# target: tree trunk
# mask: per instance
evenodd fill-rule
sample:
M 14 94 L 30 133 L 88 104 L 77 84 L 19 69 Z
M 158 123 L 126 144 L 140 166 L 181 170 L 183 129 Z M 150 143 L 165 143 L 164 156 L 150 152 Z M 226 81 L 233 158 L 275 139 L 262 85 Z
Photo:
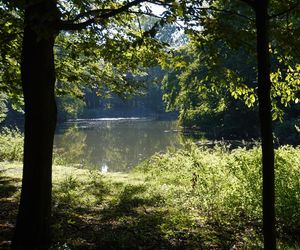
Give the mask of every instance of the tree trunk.
M 275 205 L 274 162 L 274 149 L 272 129 L 271 104 L 270 89 L 271 91 L 270 70 L 269 39 L 268 34 L 269 30 L 268 11 L 268 0 L 256 0 L 256 6 L 255 10 L 256 14 L 257 44 L 258 81 L 258 89 L 259 111 L 260 125 L 261 129 L 262 149 L 263 185 L 263 224 L 264 244 L 264 248 L 268 250 L 276 249 L 275 222 Z
M 48 249 L 51 241 L 50 232 L 51 204 L 52 174 L 52 159 L 53 141 L 57 115 L 54 90 L 55 78 L 53 47 L 56 34 L 54 25 L 57 14 L 56 3 L 52 0 L 45 0 L 41 1 L 27 1 L 25 12 L 25 23 L 21 61 L 21 71 L 22 83 L 25 105 L 25 131 L 22 187 L 21 196 L 15 231 L 12 243 L 12 249 Z

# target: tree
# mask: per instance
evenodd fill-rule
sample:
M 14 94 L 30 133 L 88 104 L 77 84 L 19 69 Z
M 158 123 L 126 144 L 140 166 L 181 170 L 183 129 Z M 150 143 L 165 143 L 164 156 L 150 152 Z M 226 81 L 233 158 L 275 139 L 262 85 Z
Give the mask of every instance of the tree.
M 208 137 L 232 139 L 235 138 L 256 138 L 259 136 L 258 131 L 257 106 L 254 105 L 256 100 L 255 93 L 249 83 L 253 82 L 255 78 L 255 56 L 242 48 L 233 50 L 225 43 L 221 41 L 208 41 L 199 45 L 199 41 L 190 36 L 190 43 L 176 51 L 176 56 L 167 64 L 169 71 L 164 82 L 164 97 L 169 109 L 178 109 L 180 112 L 179 121 L 183 126 L 199 128 Z
M 55 26 L 59 15 L 55 1 L 44 1 L 34 4 L 27 1 L 25 9 L 23 42 L 22 46 L 21 65 L 21 75 L 25 106 L 25 127 L 24 150 L 24 161 L 21 198 L 14 237 L 12 243 L 12 248 L 46 248 L 50 243 L 51 196 L 52 149 L 56 120 L 56 109 L 54 89 L 55 83 L 54 56 L 53 49 L 55 38 L 58 32 Z
M 272 131 L 272 115 L 271 111 L 274 106 L 271 99 L 271 94 L 275 101 L 275 96 L 282 93 L 282 89 L 275 94 L 271 88 L 272 86 L 270 78 L 271 73 L 269 45 L 276 48 L 284 58 L 287 54 L 292 57 L 291 48 L 295 48 L 296 41 L 291 37 L 290 44 L 286 44 L 287 38 L 282 39 L 282 34 L 286 28 L 290 30 L 291 34 L 298 32 L 296 17 L 299 16 L 299 1 L 287 1 L 289 2 L 273 1 L 271 6 L 268 0 L 240 0 L 238 1 L 203 1 L 181 2 L 181 12 L 187 12 L 185 20 L 192 29 L 192 33 L 201 34 L 203 39 L 200 38 L 200 43 L 206 40 L 215 40 L 222 39 L 233 48 L 241 46 L 247 47 L 250 40 L 256 40 L 256 48 L 252 53 L 256 53 L 257 67 L 257 94 L 259 105 L 259 115 L 262 144 L 263 200 L 263 223 L 264 241 L 265 249 L 276 249 L 275 232 L 275 216 L 274 167 L 274 149 Z M 236 24 L 236 17 L 241 21 Z M 273 18 L 272 26 L 269 20 Z M 284 102 L 281 97 L 276 99 L 278 99 Z M 256 34 L 255 39 L 252 34 Z M 292 81 L 294 85 L 298 83 Z M 289 97 L 289 102 L 293 99 Z M 286 26 L 283 21 L 287 22 Z
M 19 21 L 24 17 L 24 26 L 21 59 L 21 78 L 25 107 L 25 129 L 22 191 L 14 236 L 12 242 L 12 247 L 18 249 L 48 249 L 51 241 L 50 231 L 51 209 L 51 184 L 53 140 L 57 115 L 55 97 L 55 86 L 56 82 L 54 46 L 56 38 L 62 30 L 69 31 L 84 30 L 81 34 L 81 40 L 86 39 L 91 36 L 103 39 L 91 41 L 100 48 L 105 47 L 106 54 L 102 54 L 103 59 L 114 60 L 120 66 L 127 67 L 122 59 L 128 56 L 131 62 L 130 66 L 138 64 L 139 56 L 134 56 L 143 43 L 147 43 L 148 55 L 152 53 L 148 48 L 156 49 L 151 41 L 152 31 L 145 32 L 139 29 L 134 32 L 130 27 L 129 22 L 135 18 L 141 13 L 152 15 L 151 9 L 147 8 L 143 10 L 141 4 L 145 0 L 135 0 L 122 3 L 117 1 L 69 1 L 43 0 L 39 1 L 28 0 L 24 1 L 8 1 L 1 4 L 1 11 L 5 13 L 10 11 L 21 12 Z M 119 91 L 128 91 L 132 87 L 124 82 L 123 86 L 117 86 Z M 124 46 L 118 51 L 114 50 L 116 43 Z M 72 36 L 67 31 L 66 36 Z M 113 73 L 115 68 L 111 67 Z
M 22 36 L 20 31 L 22 28 L 22 18 L 18 12 L 15 8 L 11 8 L 9 12 L 7 9 L 0 5 L 0 47 L 0 87 L 1 95 L 0 99 L 2 99 L 0 102 L 2 107 L 4 108 L 8 102 L 12 101 L 16 107 L 22 106 L 22 101 L 20 97 L 21 92 L 22 92 L 20 84 L 20 63 L 19 65 L 20 58 L 21 38 Z
M 166 22 L 174 22 L 174 16 L 178 15 L 187 18 L 188 14 L 197 12 L 197 1 L 166 2 L 156 2 L 167 7 L 163 14 L 163 18 L 154 24 L 152 28 L 145 31 L 137 28 L 132 32 L 129 23 L 141 13 L 148 15 L 153 15 L 151 9 L 140 6 L 146 0 L 135 0 L 122 3 L 118 1 L 67 1 L 43 0 L 39 1 L 27 0 L 23 2 L 10 0 L 1 5 L 1 12 L 24 10 L 20 17 L 24 19 L 24 27 L 21 60 L 21 78 L 25 104 L 25 128 L 24 161 L 21 199 L 14 238 L 12 243 L 14 248 L 48 248 L 50 241 L 52 149 L 56 118 L 56 107 L 54 91 L 56 78 L 54 64 L 55 58 L 53 48 L 57 37 L 60 31 L 65 30 L 66 37 L 71 37 L 70 31 L 80 30 L 81 41 L 91 36 L 99 38 L 90 41 L 96 46 L 106 48 L 102 52 L 103 59 L 115 61 L 119 67 L 127 68 L 122 60 L 126 58 L 131 60 L 130 66 L 136 65 L 141 57 L 135 55 L 136 50 L 143 44 L 147 44 L 148 55 L 154 54 L 153 51 L 158 43 L 150 43 L 151 38 L 155 35 L 158 26 Z M 256 13 L 258 41 L 258 51 L 263 61 L 259 61 L 259 74 L 258 80 L 259 90 L 258 97 L 262 107 L 261 112 L 265 112 L 267 116 L 263 117 L 262 127 L 263 147 L 264 160 L 263 161 L 264 169 L 270 176 L 266 190 L 270 193 L 271 201 L 270 208 L 274 207 L 272 203 L 274 195 L 272 193 L 272 156 L 272 147 L 269 143 L 271 139 L 269 114 L 270 114 L 269 97 L 270 80 L 266 77 L 268 70 L 268 51 L 266 46 L 268 39 L 265 33 L 268 29 L 267 1 L 249 0 L 243 0 L 248 4 L 253 7 Z M 130 89 L 130 85 L 125 83 L 119 88 L 122 92 Z M 273 237 L 271 232 L 267 246 L 273 247 Z M 269 222 L 272 230 L 273 217 L 271 213 Z M 119 50 L 115 50 L 116 43 L 120 45 Z M 204 1 L 208 4 L 220 1 Z M 202 7 L 203 1 L 198 2 Z M 285 4 L 277 4 L 281 7 Z M 111 67 L 113 73 L 115 68 Z
M 249 3 L 254 9 L 255 13 L 257 40 L 257 70 L 258 74 L 257 78 L 258 84 L 259 118 L 260 122 L 262 145 L 263 191 L 263 222 L 264 244 L 265 249 L 276 249 L 275 220 L 275 184 L 274 161 L 274 149 L 272 125 L 271 104 L 270 60 L 269 49 L 269 24 L 268 7 L 269 3 L 268 0 L 262 1 L 256 1 L 258 0 Z

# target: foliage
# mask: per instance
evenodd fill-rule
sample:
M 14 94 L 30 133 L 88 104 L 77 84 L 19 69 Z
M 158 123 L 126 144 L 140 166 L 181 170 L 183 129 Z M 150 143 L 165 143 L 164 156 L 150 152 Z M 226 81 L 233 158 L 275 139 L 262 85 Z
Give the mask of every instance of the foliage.
M 97 24 L 91 25 L 85 29 L 77 31 L 64 27 L 56 39 L 54 48 L 57 80 L 56 91 L 57 96 L 71 95 L 77 97 L 83 97 L 86 86 L 102 97 L 112 92 L 119 95 L 128 96 L 144 85 L 142 82 L 136 81 L 135 77 L 145 75 L 145 67 L 156 65 L 159 57 L 164 56 L 160 51 L 164 44 L 147 34 L 152 27 L 146 24 L 152 15 L 144 12 L 138 1 L 136 11 L 124 11 L 123 15 L 117 15 Z M 1 43 L 0 49 L 1 53 L 0 68 L 0 90 L 8 95 L 8 99 L 12 99 L 14 105 L 17 103 L 22 104 L 22 94 L 20 74 L 21 47 L 23 23 L 23 5 L 12 1 L 1 1 L 0 5 Z M 76 26 L 82 21 L 94 15 L 103 13 L 102 9 L 109 10 L 121 7 L 121 3 L 113 1 L 87 3 L 82 4 L 77 1 L 64 2 L 59 0 L 58 6 L 61 13 L 61 22 L 70 27 L 71 24 Z M 159 18 L 151 21 L 153 25 L 159 26 Z M 98 7 L 99 11 L 93 11 Z
M 0 161 L 21 161 L 23 157 L 23 135 L 18 128 L 7 128 L 5 127 L 1 129 L 0 134 L 0 146 L 1 144 L 0 151 Z
M 16 103 L 20 104 L 23 101 L 20 99 L 21 91 L 20 66 L 21 44 L 22 34 L 21 29 L 23 28 L 22 13 L 18 9 L 8 5 L 4 5 L 1 0 L 0 7 L 0 48 L 0 92 L 6 93 L 8 99 L 12 99 Z
M 130 44 L 125 45 L 123 41 L 114 41 L 112 38 L 108 41 L 103 40 L 104 38 L 91 32 L 82 32 L 87 34 L 77 33 L 73 33 L 72 36 L 67 33 L 61 33 L 57 40 L 55 49 L 56 53 L 56 65 L 58 82 L 56 90 L 58 95 L 70 94 L 78 97 L 82 97 L 87 86 L 98 95 L 103 97 L 111 92 L 124 95 L 125 96 L 136 91 L 142 84 L 138 82 L 132 77 L 143 74 L 143 59 L 145 63 L 146 56 L 143 51 L 135 50 L 136 54 L 131 51 L 129 54 L 128 50 L 132 50 Z M 140 58 L 141 62 L 139 64 L 131 58 L 137 54 L 141 53 Z M 113 44 L 99 44 L 100 41 L 109 43 Z M 112 56 L 118 53 L 118 59 Z M 151 62 L 151 57 L 148 57 L 148 62 Z M 116 53 L 112 53 L 113 50 L 119 51 Z
M 62 169 L 58 169 L 54 175 L 59 176 L 60 179 L 55 181 L 53 190 L 54 196 L 53 198 L 54 202 L 54 206 L 60 206 L 66 210 L 69 208 L 87 207 L 101 205 L 105 196 L 109 191 L 109 185 L 103 181 L 103 176 L 99 172 L 93 171 L 95 172 L 90 171 L 90 172 L 83 171 L 83 176 L 82 171 L 74 169 L 74 172 L 71 176 L 66 170 L 64 174 Z
M 170 207 L 180 207 L 183 212 L 192 216 L 196 214 L 201 217 L 204 224 L 211 220 L 221 225 L 234 225 L 246 231 L 248 226 L 252 224 L 252 230 L 258 230 L 255 225 L 261 225 L 262 219 L 261 188 L 261 153 L 258 147 L 248 150 L 241 148 L 229 152 L 222 148 L 216 148 L 212 150 L 208 150 L 191 145 L 185 149 L 168 153 L 163 155 L 157 154 L 138 168 L 137 171 L 146 174 L 149 185 L 155 183 L 151 188 L 156 189 L 158 182 L 165 197 L 168 197 L 166 201 Z M 285 146 L 276 150 L 276 206 L 278 226 L 283 236 L 292 232 L 296 233 L 300 225 L 300 214 L 298 210 L 299 204 L 300 184 L 298 176 L 300 171 L 300 159 L 299 148 Z
M 239 99 L 250 108 L 249 113 L 253 114 L 257 107 L 257 88 L 256 51 L 255 16 L 251 8 L 241 1 L 206 1 L 180 2 L 181 8 L 186 10 L 182 21 L 186 24 L 186 33 L 189 37 L 188 45 L 177 50 L 174 56 L 163 65 L 170 71 L 164 85 L 165 91 L 164 99 L 169 109 L 178 109 L 181 113 L 181 120 L 184 124 L 185 117 L 191 118 L 186 122 L 190 125 L 197 125 L 204 122 L 197 117 L 193 118 L 191 113 L 204 114 L 218 119 L 221 111 L 230 116 L 232 111 L 246 112 L 246 108 L 239 103 L 234 105 L 233 99 Z M 271 75 L 272 85 L 273 119 L 282 119 L 284 107 L 297 104 L 299 100 L 299 68 L 298 63 L 299 55 L 298 51 L 299 43 L 292 34 L 299 32 L 299 3 L 295 1 L 283 3 L 279 1 L 271 1 L 269 12 L 271 17 L 270 46 L 272 71 Z M 246 126 L 236 130 L 247 130 Z M 214 127 L 219 127 L 218 123 Z M 233 114 L 232 120 L 235 118 Z M 234 122 L 238 124 L 238 120 Z
M 84 101 L 80 99 L 70 95 L 62 95 L 64 96 L 57 97 L 57 101 L 58 119 L 60 121 L 67 121 L 65 120 L 71 119 L 78 118 L 78 117 L 83 110 L 83 109 L 85 106 L 85 105 Z
M 284 65 L 285 63 L 285 68 L 283 71 L 278 69 L 276 72 L 272 72 L 270 76 L 274 87 L 272 89 L 272 94 L 271 94 L 274 99 L 278 98 L 280 100 L 281 106 L 290 107 L 292 103 L 298 104 L 300 100 L 300 64 L 289 62 L 288 64 L 288 60 L 285 60 Z M 273 105 L 273 110 L 278 112 L 273 113 L 273 119 L 282 118 L 282 112 L 278 109 L 278 105 Z
M 84 97 L 83 101 L 87 104 L 81 113 L 80 118 L 110 117 L 123 116 L 153 116 L 164 113 L 164 105 L 162 99 L 162 92 L 160 84 L 163 77 L 163 70 L 159 67 L 153 67 L 145 69 L 146 75 L 133 77 L 134 81 L 139 82 L 142 86 L 132 95 L 124 95 L 126 94 L 119 95 L 108 90 L 101 95 L 97 95 L 94 88 L 86 88 L 84 91 Z
M 5 121 L 6 114 L 8 111 L 7 106 L 7 102 L 6 95 L 5 95 L 2 93 L 0 93 L 0 124 L 4 119 Z
M 240 148 L 230 152 L 221 147 L 210 149 L 199 148 L 193 145 L 186 145 L 185 149 L 175 151 L 171 150 L 166 154 L 158 154 L 138 167 L 131 174 L 113 173 L 101 174 L 97 171 L 93 171 L 62 166 L 54 166 L 53 171 L 53 204 L 54 222 L 52 226 L 54 230 L 54 244 L 53 249 L 64 246 L 71 249 L 97 249 L 101 247 L 108 249 L 137 249 L 141 247 L 148 247 L 154 249 L 222 249 L 237 248 L 262 249 L 261 222 L 261 197 L 260 151 L 258 147 L 248 150 Z M 300 225 L 299 202 L 300 185 L 299 180 L 300 152 L 299 148 L 284 147 L 277 149 L 276 166 L 276 176 L 282 176 L 276 180 L 277 193 L 276 204 L 279 233 L 279 244 L 278 249 L 296 249 L 299 244 L 299 239 L 297 233 Z M 4 175 L 6 180 L 15 180 L 15 185 L 19 186 L 21 174 L 21 167 L 16 167 L 15 163 L 1 163 L 0 181 Z M 18 187 L 4 194 L 12 201 L 18 197 Z M 11 221 L 16 217 L 10 214 Z M 3 219 L 0 215 L 1 224 Z
M 255 96 L 253 92 L 244 82 L 250 82 L 255 76 L 253 69 L 253 62 L 254 58 L 242 49 L 238 50 L 235 54 L 231 54 L 230 48 L 222 42 L 219 42 L 212 59 L 207 52 L 210 48 L 208 44 L 200 46 L 196 41 L 192 41 L 186 46 L 181 48 L 177 53 L 175 58 L 170 61 L 169 71 L 163 83 L 164 95 L 163 96 L 169 110 L 178 109 L 180 113 L 179 119 L 181 124 L 189 127 L 197 127 L 209 136 L 230 138 L 239 137 L 246 138 L 258 136 L 258 124 L 257 107 L 255 103 Z M 237 99 L 240 95 L 245 95 L 243 100 Z M 227 68 L 234 68 L 234 73 Z M 250 64 L 244 64 L 245 60 Z M 218 63 L 213 61 L 218 59 Z

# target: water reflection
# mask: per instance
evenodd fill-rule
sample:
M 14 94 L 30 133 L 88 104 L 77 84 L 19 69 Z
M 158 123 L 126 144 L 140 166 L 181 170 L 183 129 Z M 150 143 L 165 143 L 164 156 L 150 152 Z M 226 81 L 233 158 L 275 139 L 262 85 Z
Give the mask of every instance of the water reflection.
M 99 119 L 76 121 L 64 124 L 64 126 L 59 128 L 55 137 L 55 148 L 57 153 L 69 163 L 77 164 L 84 167 L 92 167 L 98 169 L 102 172 L 114 172 L 118 171 L 125 172 L 129 171 L 133 166 L 157 152 L 164 152 L 169 147 L 179 147 L 181 138 L 175 122 L 171 121 L 161 121 L 151 120 L 144 118 L 134 118 L 130 119 L 120 118 L 111 119 L 105 118 Z
M 108 168 L 107 164 L 103 164 L 101 167 L 101 172 L 103 173 L 107 173 L 108 172 Z

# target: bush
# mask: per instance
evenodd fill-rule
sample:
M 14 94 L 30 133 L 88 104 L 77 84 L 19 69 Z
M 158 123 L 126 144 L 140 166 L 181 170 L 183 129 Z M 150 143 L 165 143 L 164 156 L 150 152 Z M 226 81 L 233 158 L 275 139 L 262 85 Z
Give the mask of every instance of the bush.
M 23 135 L 18 128 L 3 128 L 0 132 L 0 146 L 1 144 L 0 151 L 0 161 L 21 161 L 23 157 Z
M 66 208 L 87 207 L 95 206 L 101 204 L 105 195 L 109 192 L 109 185 L 103 182 L 103 176 L 99 172 L 95 171 L 89 171 L 74 169 L 71 174 L 67 175 L 61 180 L 54 182 L 53 195 L 54 196 L 53 200 L 56 204 L 62 206 Z M 60 174 L 63 176 L 65 174 Z
M 259 147 L 248 150 L 241 148 L 229 152 L 220 147 L 210 150 L 197 147 L 193 145 L 188 145 L 188 148 L 164 154 L 157 154 L 137 168 L 136 171 L 145 173 L 149 182 L 162 184 L 162 191 L 169 197 L 168 202 L 170 206 L 174 207 L 179 206 L 187 213 L 193 214 L 195 211 L 206 220 L 211 220 L 215 223 L 238 225 L 244 225 L 245 229 L 247 223 L 254 225 L 261 225 L 262 217 L 262 205 L 261 188 L 262 184 L 261 175 L 261 151 Z M 276 214 L 279 227 L 294 231 L 300 229 L 300 182 L 299 178 L 300 170 L 300 148 L 294 148 L 290 146 L 285 146 L 276 150 Z

